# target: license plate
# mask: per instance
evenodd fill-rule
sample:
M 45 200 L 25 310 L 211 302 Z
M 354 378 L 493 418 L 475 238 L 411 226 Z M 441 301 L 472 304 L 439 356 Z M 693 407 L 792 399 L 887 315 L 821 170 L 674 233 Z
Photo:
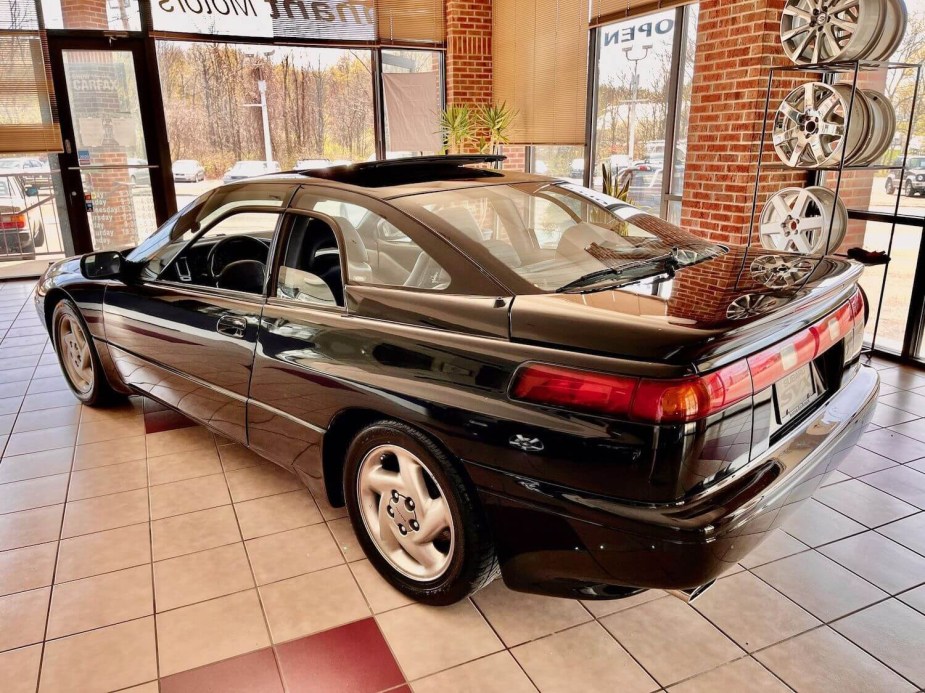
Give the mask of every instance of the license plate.
M 774 393 L 777 417 L 777 423 L 782 426 L 790 421 L 809 406 L 821 393 L 821 382 L 813 364 L 807 364 L 774 384 Z

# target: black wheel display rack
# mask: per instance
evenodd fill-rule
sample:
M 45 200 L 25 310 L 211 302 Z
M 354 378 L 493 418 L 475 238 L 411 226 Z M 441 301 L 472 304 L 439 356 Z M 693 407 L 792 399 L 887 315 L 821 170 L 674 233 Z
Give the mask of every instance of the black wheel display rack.
M 764 110 L 765 118 L 761 133 L 749 223 L 748 248 L 760 236 L 758 219 L 762 180 L 767 173 L 789 171 L 802 171 L 816 176 L 817 180 L 811 185 L 822 184 L 819 180 L 826 173 L 826 186 L 834 192 L 837 201 L 842 189 L 843 176 L 846 171 L 885 171 L 898 172 L 898 189 L 890 224 L 889 241 L 885 250 L 887 257 L 892 253 L 902 196 L 902 187 L 906 179 L 906 171 L 920 86 L 922 65 L 910 63 L 862 60 L 821 64 L 776 66 L 769 68 Z M 786 78 L 799 74 L 811 76 L 811 81 L 829 84 L 842 83 L 851 85 L 844 125 L 845 141 L 851 129 L 851 121 L 859 87 L 859 78 L 862 73 L 874 71 L 908 71 L 914 73 L 913 93 L 908 116 L 897 120 L 897 134 L 905 127 L 905 135 L 900 148 L 902 165 L 854 165 L 847 163 L 849 151 L 847 140 L 843 143 L 837 165 L 817 167 L 795 167 L 781 161 L 774 148 L 772 135 L 778 107 L 772 100 L 776 88 Z M 889 269 L 888 263 L 884 268 L 871 343 L 867 351 L 875 350 Z M 826 235 L 830 240 L 836 216 L 833 212 L 830 217 Z M 849 209 L 849 219 L 867 219 L 868 215 L 854 215 Z M 820 259 L 824 253 L 820 253 L 816 258 Z

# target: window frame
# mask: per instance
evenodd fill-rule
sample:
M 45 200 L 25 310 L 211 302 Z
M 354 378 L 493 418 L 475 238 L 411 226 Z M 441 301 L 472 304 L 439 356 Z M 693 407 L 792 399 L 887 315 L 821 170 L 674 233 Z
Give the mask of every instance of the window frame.
M 678 121 L 683 85 L 681 74 L 684 48 L 688 37 L 688 15 L 692 7 L 699 5 L 699 0 L 694 0 L 675 7 L 675 26 L 672 41 L 672 51 L 666 110 L 664 157 L 658 216 L 667 220 L 671 203 L 681 201 L 682 195 L 673 189 L 675 155 L 677 144 Z M 617 21 L 592 27 L 589 45 L 588 89 L 585 154 L 585 167 L 582 186 L 593 189 L 596 162 L 597 127 L 600 75 L 600 47 L 602 31 L 611 25 L 665 11 L 665 9 L 650 9 L 644 12 L 632 14 Z
M 289 308 L 297 307 L 301 309 L 318 310 L 334 314 L 347 314 L 347 265 L 344 239 L 339 225 L 328 215 L 310 210 L 290 207 L 282 211 L 282 218 L 274 237 L 274 242 L 271 248 L 271 257 L 264 291 L 267 305 Z M 293 217 L 305 217 L 321 221 L 328 225 L 334 234 L 337 245 L 339 263 L 341 268 L 341 280 L 345 298 L 343 306 L 300 301 L 277 295 L 278 279 L 284 249 L 292 230 Z
M 354 282 L 343 265 L 346 261 L 345 257 L 341 257 L 345 289 L 345 302 L 349 303 L 350 287 L 370 287 L 400 291 L 433 294 L 477 296 L 496 296 L 511 295 L 510 291 L 467 253 L 438 231 L 394 204 L 392 200 L 378 198 L 337 187 L 321 184 L 308 184 L 303 186 L 294 194 L 290 204 L 290 210 L 303 211 L 302 207 L 296 207 L 301 197 L 312 195 L 333 201 L 359 206 L 387 221 L 412 240 L 421 250 L 426 253 L 450 275 L 451 281 L 447 289 L 437 290 L 371 282 Z M 339 243 L 344 244 L 339 226 L 335 220 L 330 219 Z M 303 210 L 321 217 L 327 216 L 312 210 Z M 480 286 L 487 290 L 475 291 Z M 404 196 L 395 199 L 400 201 Z
M 140 279 L 142 283 L 190 289 L 213 295 L 233 297 L 237 298 L 246 297 L 256 302 L 263 303 L 268 296 L 268 283 L 270 262 L 273 257 L 280 233 L 281 224 L 287 210 L 285 206 L 278 208 L 263 206 L 242 206 L 230 209 L 218 215 L 206 226 L 200 229 L 171 259 L 156 277 Z M 229 289 L 225 289 L 163 278 L 163 275 L 173 267 L 179 258 L 205 234 L 227 218 L 243 213 L 257 213 L 278 215 L 268 251 L 268 270 L 262 294 L 255 294 Z M 142 263 L 142 268 L 148 265 L 154 258 Z

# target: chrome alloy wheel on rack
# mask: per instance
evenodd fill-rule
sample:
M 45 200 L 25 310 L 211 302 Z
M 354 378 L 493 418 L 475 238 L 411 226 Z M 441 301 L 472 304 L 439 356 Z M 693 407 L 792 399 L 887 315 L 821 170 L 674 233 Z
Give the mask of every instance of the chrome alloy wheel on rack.
M 784 51 L 794 63 L 802 65 L 854 60 L 866 57 L 875 47 L 887 22 L 888 0 L 787 0 L 782 14 L 780 36 Z
M 866 165 L 875 164 L 880 160 L 890 147 L 896 134 L 897 118 L 895 109 L 886 96 L 876 90 L 866 89 L 857 92 L 865 97 L 871 110 L 871 131 L 866 144 L 857 158 L 856 163 Z
M 786 257 L 774 254 L 760 256 L 751 263 L 750 270 L 753 278 L 766 287 L 778 290 L 793 287 L 806 279 L 816 266 L 815 262 L 807 258 L 797 257 Z
M 817 186 L 805 188 L 786 188 L 772 195 L 763 208 L 759 219 L 759 234 L 762 247 L 769 250 L 797 252 L 809 255 L 828 254 L 840 246 L 847 232 L 848 216 L 846 207 L 830 190 Z
M 860 165 L 866 162 L 861 160 L 866 150 L 870 149 L 873 132 L 876 127 L 875 118 L 879 117 L 879 111 L 870 101 L 862 89 L 856 89 L 852 104 L 852 86 L 848 83 L 842 82 L 832 85 L 833 89 L 838 92 L 846 104 L 851 104 L 853 118 L 859 119 L 858 127 L 859 137 L 857 142 L 850 143 L 845 162 L 849 165 Z
M 886 9 L 884 25 L 874 41 L 871 45 L 871 49 L 861 57 L 873 61 L 888 60 L 898 48 L 904 37 L 907 29 L 908 15 L 904 0 L 885 0 Z
M 868 106 L 859 99 L 854 100 L 850 121 L 848 117 L 849 101 L 833 86 L 820 82 L 810 82 L 797 87 L 781 103 L 774 117 L 772 139 L 775 150 L 783 163 L 794 168 L 821 168 L 837 165 L 842 159 L 842 147 L 847 147 L 847 160 L 855 152 L 865 136 L 868 126 Z

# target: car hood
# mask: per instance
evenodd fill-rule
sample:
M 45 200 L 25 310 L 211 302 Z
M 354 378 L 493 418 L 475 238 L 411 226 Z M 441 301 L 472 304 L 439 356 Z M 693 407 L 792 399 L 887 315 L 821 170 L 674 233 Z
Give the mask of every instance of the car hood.
M 811 259 L 796 254 L 774 253 L 759 249 L 732 248 L 728 253 L 678 271 L 673 278 L 663 277 L 619 289 L 585 293 L 523 295 L 515 298 L 511 307 L 511 338 L 515 341 L 573 349 L 578 351 L 679 366 L 719 366 L 770 345 L 816 321 L 845 301 L 853 292 L 862 267 L 851 261 L 831 257 Z

